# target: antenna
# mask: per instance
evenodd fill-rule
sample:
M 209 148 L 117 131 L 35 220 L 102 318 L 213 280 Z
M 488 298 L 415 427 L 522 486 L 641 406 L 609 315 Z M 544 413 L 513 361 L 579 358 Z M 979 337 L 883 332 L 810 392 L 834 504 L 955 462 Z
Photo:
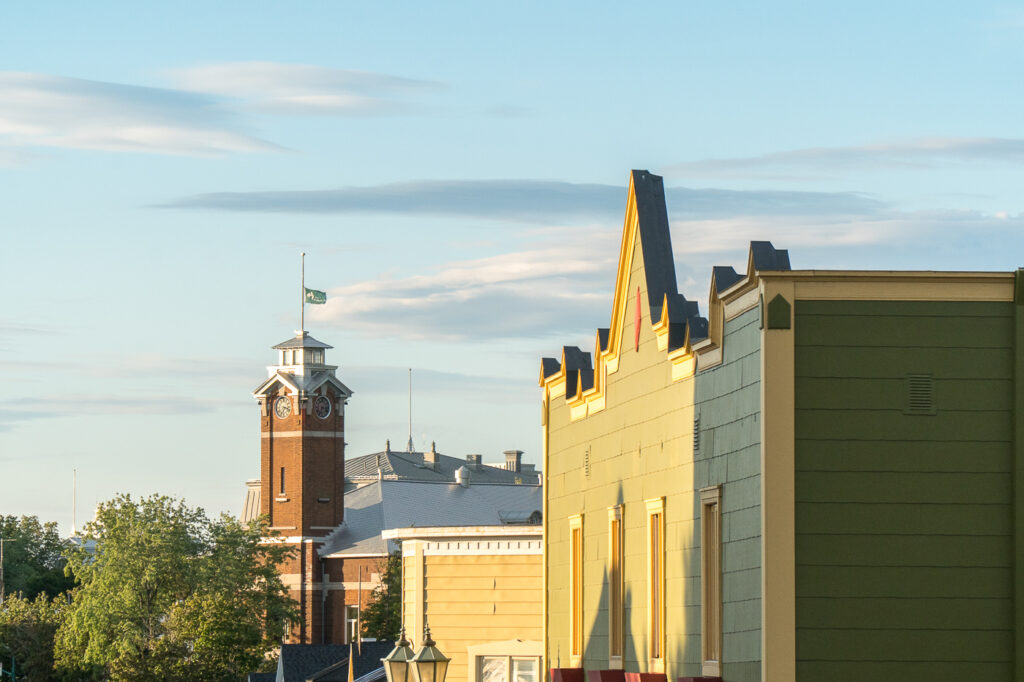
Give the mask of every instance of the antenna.
M 305 253 L 301 252 L 300 256 L 301 264 L 301 274 L 300 297 L 300 306 L 301 310 L 300 315 L 300 337 L 304 331 L 304 315 L 305 297 L 304 274 L 304 259 Z
M 77 535 L 77 519 L 76 515 L 77 509 L 77 469 L 73 469 L 73 517 L 71 531 L 71 536 L 73 537 Z
M 407 452 L 411 453 L 414 452 L 414 447 L 412 435 L 412 369 L 408 368 L 408 419 L 409 427 L 408 431 L 409 435 L 407 446 Z

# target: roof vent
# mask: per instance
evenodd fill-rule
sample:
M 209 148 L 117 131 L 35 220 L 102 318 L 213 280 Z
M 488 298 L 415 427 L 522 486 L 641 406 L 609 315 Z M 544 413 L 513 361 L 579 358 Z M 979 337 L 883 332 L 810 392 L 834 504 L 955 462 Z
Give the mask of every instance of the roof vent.
M 907 408 L 904 413 L 910 415 L 936 415 L 936 408 L 934 402 L 934 393 L 933 376 L 929 374 L 907 374 Z
M 471 474 L 470 469 L 464 465 L 455 470 L 455 482 L 459 484 L 460 486 L 468 488 L 470 486 Z

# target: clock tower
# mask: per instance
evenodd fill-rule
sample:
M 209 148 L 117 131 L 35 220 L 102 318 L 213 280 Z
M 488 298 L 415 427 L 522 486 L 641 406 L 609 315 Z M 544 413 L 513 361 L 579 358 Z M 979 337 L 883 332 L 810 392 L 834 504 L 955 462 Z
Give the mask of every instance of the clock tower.
M 293 640 L 302 643 L 320 643 L 322 584 L 316 550 L 327 535 L 344 521 L 344 407 L 352 392 L 336 376 L 337 366 L 326 364 L 326 352 L 330 347 L 301 330 L 296 336 L 272 347 L 278 352 L 278 363 L 268 367 L 268 377 L 253 393 L 260 407 L 261 465 L 260 513 L 269 519 L 271 529 L 277 531 L 283 541 L 297 548 L 296 556 L 281 567 L 282 578 L 300 607 L 300 620 L 291 633 Z

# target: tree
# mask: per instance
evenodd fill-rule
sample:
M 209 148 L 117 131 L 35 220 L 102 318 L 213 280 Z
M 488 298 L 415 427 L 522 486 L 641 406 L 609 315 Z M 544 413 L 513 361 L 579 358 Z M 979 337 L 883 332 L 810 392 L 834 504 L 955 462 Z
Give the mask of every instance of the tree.
M 46 594 L 41 593 L 33 601 L 19 596 L 8 596 L 0 610 L 0 661 L 9 670 L 11 658 L 15 659 L 19 679 L 46 682 L 57 679 L 53 669 L 54 637 L 67 604 L 63 598 L 49 599 Z
M 20 594 L 32 601 L 40 593 L 53 597 L 71 588 L 74 582 L 65 576 L 62 552 L 68 543 L 59 537 L 56 522 L 41 523 L 36 516 L 10 516 L 0 515 L 0 538 L 14 540 L 3 545 L 5 594 L 10 595 Z
M 267 652 L 277 646 L 297 611 L 276 569 L 293 551 L 280 543 L 263 541 L 269 530 L 264 520 L 245 526 L 227 514 L 211 521 L 201 509 L 191 509 L 181 501 L 156 495 L 136 501 L 124 494 L 100 506 L 94 521 L 86 527 L 86 537 L 96 541 L 93 552 L 74 547 L 67 552 L 69 570 L 79 583 L 56 638 L 55 662 L 66 677 L 81 679 L 144 680 L 235 680 L 261 666 Z
M 402 576 L 401 555 L 396 552 L 390 554 L 386 559 L 380 586 L 374 589 L 372 600 L 365 609 L 361 617 L 363 635 L 381 640 L 398 640 L 401 624 L 401 601 L 402 597 L 401 580 Z

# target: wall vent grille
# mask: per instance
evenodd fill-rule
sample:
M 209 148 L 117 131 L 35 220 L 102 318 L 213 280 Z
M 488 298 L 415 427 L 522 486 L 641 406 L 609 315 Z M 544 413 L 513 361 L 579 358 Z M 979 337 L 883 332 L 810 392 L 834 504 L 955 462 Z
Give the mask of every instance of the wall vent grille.
M 591 473 L 590 450 L 589 447 L 585 449 L 584 456 L 584 472 L 586 477 L 590 477 Z
M 936 410 L 934 399 L 934 389 L 933 376 L 929 374 L 908 374 L 907 379 L 907 408 L 904 414 L 917 415 L 936 415 Z
M 694 417 L 693 424 L 693 451 L 696 456 L 700 451 L 701 436 L 700 427 L 701 427 L 700 420 L 700 416 L 699 414 Z

